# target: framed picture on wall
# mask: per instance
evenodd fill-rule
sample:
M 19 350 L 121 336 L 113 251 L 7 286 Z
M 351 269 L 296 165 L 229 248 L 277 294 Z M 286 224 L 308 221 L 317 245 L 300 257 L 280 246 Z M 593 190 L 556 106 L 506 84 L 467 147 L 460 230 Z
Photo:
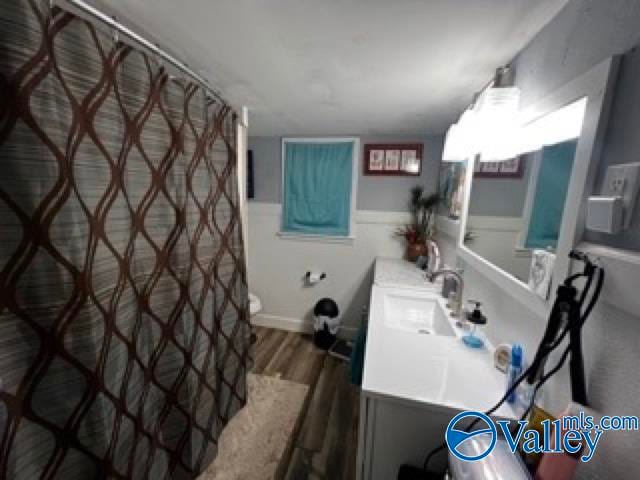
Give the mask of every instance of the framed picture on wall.
M 524 156 L 520 156 L 509 160 L 498 162 L 476 162 L 474 168 L 474 177 L 481 178 L 522 178 L 524 171 Z
M 385 166 L 384 171 L 398 171 L 400 167 L 400 150 L 385 150 Z
M 521 162 L 520 158 L 515 158 L 502 162 L 501 161 L 500 171 L 501 173 L 510 174 L 515 174 L 520 171 L 520 167 L 523 162 Z
M 369 168 L 374 171 L 383 171 L 385 166 L 385 150 L 372 150 L 370 154 L 370 159 Z
M 420 163 L 416 155 L 416 150 L 402 150 L 401 163 L 401 170 L 405 172 L 418 172 L 420 169 Z
M 365 175 L 394 175 L 419 176 L 421 172 L 422 159 L 423 155 L 423 144 L 366 144 L 364 147 L 364 171 Z
M 483 162 L 481 163 L 480 164 L 480 172 L 483 173 L 498 173 L 500 170 L 500 162 Z

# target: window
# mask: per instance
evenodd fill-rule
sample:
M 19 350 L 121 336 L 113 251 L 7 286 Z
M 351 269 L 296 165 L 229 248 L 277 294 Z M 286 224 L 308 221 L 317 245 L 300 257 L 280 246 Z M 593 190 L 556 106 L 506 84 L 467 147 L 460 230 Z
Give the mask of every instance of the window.
M 302 235 L 318 237 L 351 237 L 353 233 L 353 215 L 355 204 L 357 169 L 357 157 L 359 153 L 359 140 L 354 138 L 329 138 L 317 139 L 285 138 L 282 142 L 282 170 L 283 174 L 282 203 L 282 219 L 281 230 L 283 234 Z
M 531 249 L 536 248 L 555 250 L 557 246 L 562 220 L 577 144 L 577 140 L 572 140 L 544 147 L 540 156 L 533 201 L 525 244 L 525 248 Z
M 530 178 L 524 210 L 525 232 L 522 246 L 527 249 L 557 249 L 562 222 L 578 141 L 581 134 L 588 98 L 584 97 L 535 120 L 525 126 L 523 138 L 527 139 L 526 151 L 536 152 L 528 156 L 532 161 Z

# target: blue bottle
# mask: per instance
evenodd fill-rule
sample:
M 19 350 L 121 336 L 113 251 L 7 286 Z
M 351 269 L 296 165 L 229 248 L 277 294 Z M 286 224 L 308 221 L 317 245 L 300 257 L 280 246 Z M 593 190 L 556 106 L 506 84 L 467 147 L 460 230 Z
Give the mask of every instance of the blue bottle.
M 514 344 L 512 347 L 511 356 L 511 361 L 507 373 L 507 390 L 512 386 L 522 373 L 523 355 L 522 347 L 518 344 Z M 517 398 L 516 391 L 514 391 L 507 397 L 506 401 L 511 404 L 514 404 Z

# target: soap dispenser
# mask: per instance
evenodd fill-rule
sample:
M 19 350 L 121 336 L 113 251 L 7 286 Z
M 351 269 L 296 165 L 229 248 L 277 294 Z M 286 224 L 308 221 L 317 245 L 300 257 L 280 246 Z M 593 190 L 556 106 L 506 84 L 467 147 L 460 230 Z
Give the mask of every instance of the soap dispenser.
M 462 338 L 463 342 L 468 346 L 472 348 L 482 348 L 484 345 L 484 340 L 478 334 L 479 326 L 487 324 L 487 318 L 482 313 L 480 309 L 481 305 L 481 302 L 474 300 L 469 300 L 469 303 L 474 304 L 474 309 L 466 314 L 467 321 L 472 325 L 470 332 Z

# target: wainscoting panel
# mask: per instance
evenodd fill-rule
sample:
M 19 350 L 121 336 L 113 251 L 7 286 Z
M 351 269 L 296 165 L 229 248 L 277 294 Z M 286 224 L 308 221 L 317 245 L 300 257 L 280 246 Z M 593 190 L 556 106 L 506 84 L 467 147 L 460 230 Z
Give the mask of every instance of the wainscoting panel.
M 410 220 L 407 212 L 356 211 L 356 227 L 353 241 L 338 243 L 334 242 L 312 241 L 279 236 L 281 204 L 250 202 L 249 207 L 249 280 L 250 290 L 261 298 L 263 310 L 254 320 L 254 324 L 296 331 L 309 331 L 312 324 L 312 311 L 316 302 L 324 297 L 332 298 L 338 304 L 344 327 L 341 335 L 348 337 L 352 336 L 360 323 L 363 307 L 368 306 L 375 256 L 401 258 L 404 252 L 404 242 L 394 235 L 394 229 Z M 326 273 L 326 278 L 314 286 L 306 286 L 304 282 L 305 272 L 318 270 Z

